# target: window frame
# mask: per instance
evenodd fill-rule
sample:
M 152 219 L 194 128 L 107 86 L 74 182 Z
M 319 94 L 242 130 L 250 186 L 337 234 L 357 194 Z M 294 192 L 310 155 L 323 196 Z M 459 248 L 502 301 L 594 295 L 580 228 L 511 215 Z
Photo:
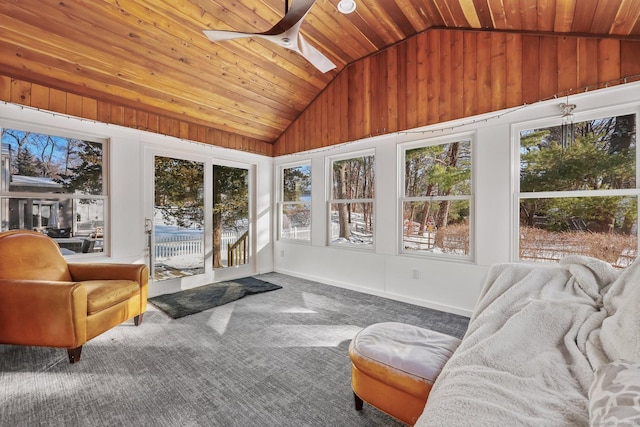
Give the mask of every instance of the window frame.
M 326 172 L 326 221 L 327 227 L 325 237 L 327 246 L 335 248 L 343 248 L 353 250 L 361 250 L 369 252 L 375 252 L 376 248 L 376 232 L 377 226 L 376 197 L 370 198 L 348 199 L 333 199 L 333 166 L 335 162 L 366 157 L 373 156 L 374 173 L 376 169 L 376 150 L 373 148 L 345 153 L 333 156 L 329 156 L 325 157 Z M 373 216 L 372 223 L 372 243 L 369 245 L 361 245 L 350 243 L 333 243 L 332 236 L 331 205 L 339 203 L 371 203 Z M 373 186 L 374 186 L 374 195 L 377 194 L 377 174 L 374 174 Z
M 640 150 L 639 144 L 640 108 L 637 104 L 632 106 L 619 106 L 578 111 L 570 115 L 569 120 L 574 123 L 628 115 L 635 115 L 636 148 L 635 153 L 635 171 L 636 187 L 627 189 L 568 190 L 552 191 L 520 192 L 520 167 L 521 131 L 549 128 L 563 125 L 563 119 L 560 115 L 550 116 L 529 121 L 518 122 L 511 125 L 511 163 L 512 167 L 511 230 L 511 248 L 510 253 L 511 261 L 552 265 L 558 263 L 551 261 L 537 261 L 520 258 L 520 199 L 579 198 L 617 196 L 623 196 L 636 197 L 637 203 L 637 220 L 636 224 L 640 223 Z M 640 253 L 640 228 L 636 235 L 637 239 L 636 252 Z
M 299 162 L 283 164 L 278 166 L 278 172 L 277 176 L 278 182 L 278 207 L 277 236 L 278 240 L 289 242 L 293 242 L 305 244 L 310 244 L 311 242 L 313 223 L 313 208 L 312 204 L 313 196 L 313 185 L 312 178 L 313 172 L 312 163 L 310 159 L 299 161 Z M 284 201 L 284 171 L 287 169 L 294 169 L 305 166 L 308 166 L 310 173 L 309 177 L 310 181 L 310 198 L 308 202 L 307 201 L 301 202 L 300 200 L 288 201 Z M 309 205 L 309 214 L 310 218 L 309 223 L 309 238 L 303 238 L 283 237 L 283 224 L 285 216 L 283 210 L 286 205 L 291 205 L 302 204 Z
M 472 131 L 424 139 L 398 144 L 398 201 L 397 214 L 398 222 L 397 226 L 398 236 L 397 243 L 398 253 L 403 256 L 455 261 L 460 262 L 475 262 L 475 209 L 476 155 L 476 132 Z M 442 201 L 445 200 L 468 200 L 469 206 L 469 255 L 461 255 L 449 253 L 437 253 L 424 251 L 406 250 L 404 243 L 404 204 L 408 202 L 423 202 Z M 470 146 L 471 159 L 470 191 L 470 195 L 438 196 L 406 196 L 406 185 L 405 167 L 407 151 L 421 148 L 448 144 L 463 141 L 468 141 Z
M 57 203 L 63 201 L 69 201 L 73 203 L 78 200 L 97 200 L 102 201 L 103 225 L 101 252 L 67 254 L 63 256 L 73 258 L 95 256 L 108 256 L 110 252 L 110 223 L 109 166 L 110 138 L 98 136 L 91 134 L 86 134 L 53 127 L 41 126 L 7 120 L 0 121 L 0 129 L 11 129 L 63 138 L 73 138 L 81 141 L 102 144 L 102 190 L 100 195 L 88 194 L 60 193 L 50 191 L 35 192 L 17 191 L 4 191 L 4 181 L 12 175 L 5 176 L 0 173 L 0 210 L 0 217 L 4 222 L 4 216 L 2 211 L 2 203 L 11 199 L 30 199 L 40 204 Z

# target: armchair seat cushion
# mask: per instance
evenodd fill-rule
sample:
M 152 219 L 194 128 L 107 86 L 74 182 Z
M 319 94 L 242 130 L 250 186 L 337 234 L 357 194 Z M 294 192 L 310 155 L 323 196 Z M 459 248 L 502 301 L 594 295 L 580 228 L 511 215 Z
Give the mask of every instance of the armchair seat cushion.
M 130 280 L 93 280 L 81 282 L 87 291 L 87 314 L 91 315 L 124 301 L 138 294 L 140 288 L 138 283 Z

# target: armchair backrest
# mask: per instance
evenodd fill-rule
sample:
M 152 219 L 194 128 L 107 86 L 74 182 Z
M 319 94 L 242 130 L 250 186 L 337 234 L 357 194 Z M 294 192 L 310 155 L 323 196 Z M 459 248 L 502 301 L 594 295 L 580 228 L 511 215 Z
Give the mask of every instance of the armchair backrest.
M 54 240 L 41 233 L 25 230 L 13 230 L 0 233 L 0 279 L 33 280 L 64 281 L 72 281 L 67 263 Z

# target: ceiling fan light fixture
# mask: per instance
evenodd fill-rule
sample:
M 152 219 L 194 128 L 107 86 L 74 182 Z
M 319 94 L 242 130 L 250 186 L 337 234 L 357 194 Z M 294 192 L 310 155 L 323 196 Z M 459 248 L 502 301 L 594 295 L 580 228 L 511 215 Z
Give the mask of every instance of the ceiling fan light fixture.
M 348 14 L 353 12 L 356 8 L 356 4 L 354 0 L 340 0 L 337 7 L 340 12 L 344 14 Z

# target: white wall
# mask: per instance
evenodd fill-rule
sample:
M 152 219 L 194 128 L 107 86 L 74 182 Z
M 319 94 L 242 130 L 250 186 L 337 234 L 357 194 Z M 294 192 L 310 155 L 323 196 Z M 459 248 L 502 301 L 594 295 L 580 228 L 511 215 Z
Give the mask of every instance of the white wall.
M 637 109 L 640 102 L 640 85 L 635 83 L 547 101 L 481 116 L 414 130 L 276 158 L 274 162 L 275 191 L 279 191 L 279 169 L 283 165 L 310 160 L 312 165 L 312 241 L 308 243 L 281 241 L 274 241 L 274 270 L 280 272 L 464 315 L 470 315 L 483 283 L 484 276 L 492 264 L 513 261 L 515 212 L 512 191 L 513 180 L 519 170 L 513 163 L 512 137 L 513 127 L 536 120 L 546 119 L 557 120 L 560 116 L 560 103 L 576 103 L 576 121 L 580 114 L 591 114 L 601 110 L 606 117 L 607 109 L 623 106 Z M 473 260 L 450 260 L 399 254 L 398 204 L 398 146 L 403 143 L 470 133 L 474 136 L 473 156 L 475 252 Z M 326 245 L 327 214 L 326 158 L 364 149 L 376 149 L 376 165 L 375 251 Z M 277 236 L 276 224 L 273 236 Z
M 73 262 L 108 262 L 147 263 L 145 248 L 147 242 L 144 226 L 145 213 L 152 209 L 144 203 L 152 203 L 151 190 L 151 180 L 145 176 L 153 167 L 145 153 L 161 150 L 179 153 L 191 157 L 243 164 L 254 170 L 255 199 L 251 202 L 256 219 L 255 234 L 256 257 L 251 273 L 272 272 L 271 215 L 272 158 L 193 142 L 123 127 L 105 124 L 0 102 L 0 127 L 13 127 L 25 129 L 35 129 L 56 135 L 56 131 L 86 137 L 90 136 L 108 139 L 109 184 L 110 206 L 107 213 L 110 247 L 108 253 L 73 257 Z M 232 269 L 226 275 L 241 274 Z
M 146 196 L 150 190 L 145 171 L 145 152 L 156 149 L 181 152 L 198 157 L 248 164 L 255 168 L 256 261 L 253 267 L 256 273 L 276 271 L 429 307 L 469 315 L 481 288 L 484 276 L 491 264 L 513 260 L 513 221 L 512 178 L 517 172 L 512 163 L 511 135 L 513 126 L 534 120 L 559 117 L 559 104 L 568 100 L 563 98 L 538 103 L 514 109 L 396 134 L 388 135 L 274 159 L 117 126 L 93 122 L 0 102 L 0 126 L 38 126 L 54 134 L 56 129 L 110 139 L 110 217 L 111 253 L 82 259 L 86 261 L 111 262 L 146 262 L 144 224 Z M 474 165 L 475 248 L 473 261 L 454 261 L 399 254 L 397 193 L 398 183 L 398 144 L 469 132 L 474 135 Z M 373 251 L 326 246 L 326 157 L 362 150 L 374 149 L 376 153 L 376 243 Z M 281 165 L 306 160 L 312 161 L 313 211 L 312 241 L 308 244 L 276 241 L 277 230 L 275 194 L 278 188 L 277 171 Z M 635 83 L 571 96 L 569 102 L 577 104 L 576 114 L 623 105 L 637 106 L 640 102 L 640 84 Z

